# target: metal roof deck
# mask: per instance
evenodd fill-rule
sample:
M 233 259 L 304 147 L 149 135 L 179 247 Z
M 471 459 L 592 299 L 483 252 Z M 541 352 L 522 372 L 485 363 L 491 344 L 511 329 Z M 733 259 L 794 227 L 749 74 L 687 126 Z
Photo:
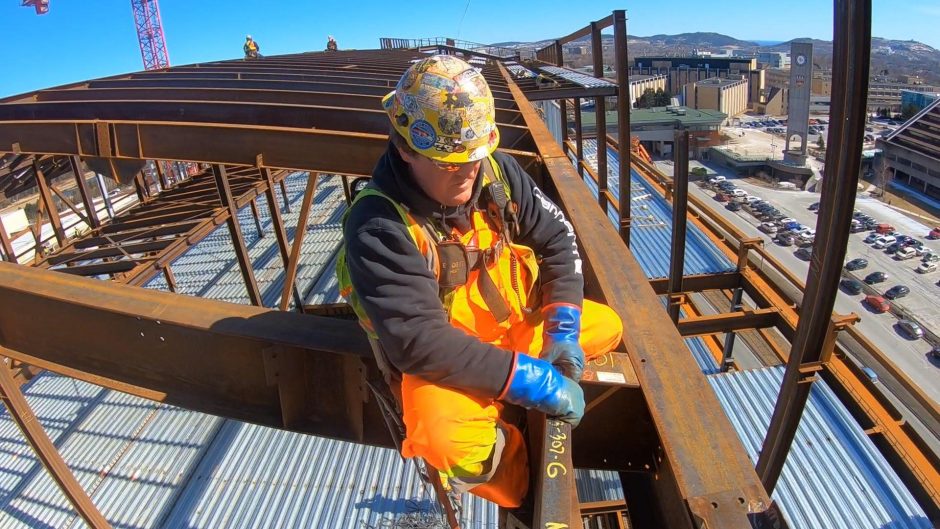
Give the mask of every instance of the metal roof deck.
M 826 383 L 820 381 L 813 384 L 807 405 L 777 486 L 772 496 L 780 505 L 792 529 L 924 529 L 932 527 L 924 512 L 892 468 Z M 755 461 L 768 427 L 775 400 L 782 382 L 784 365 L 722 374 L 707 377 L 747 450 L 751 459 Z
M 634 170 L 631 170 L 631 195 L 632 205 L 631 244 L 630 248 L 649 279 L 668 277 L 672 230 L 672 205 L 664 198 Z M 733 264 L 707 237 L 695 224 L 689 224 L 687 231 L 686 252 L 684 266 L 684 275 L 730 272 L 736 268 Z M 619 197 L 619 156 L 613 148 L 608 147 L 608 187 L 615 197 Z M 584 140 L 583 148 L 585 160 L 596 170 L 596 139 Z M 593 194 L 597 197 L 597 185 L 589 176 L 584 180 Z M 609 206 L 607 215 L 617 227 L 618 221 L 615 210 Z

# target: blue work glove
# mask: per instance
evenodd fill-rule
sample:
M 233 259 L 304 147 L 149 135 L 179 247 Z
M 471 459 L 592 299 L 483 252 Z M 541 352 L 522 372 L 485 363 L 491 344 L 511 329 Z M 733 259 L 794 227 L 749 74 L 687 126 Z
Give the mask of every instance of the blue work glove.
M 585 405 L 583 391 L 577 382 L 561 375 L 557 369 L 546 361 L 534 358 L 522 353 L 516 353 L 515 367 L 501 400 L 526 408 L 533 408 L 549 416 L 570 423 L 573 427 L 578 425 L 584 413 Z
M 575 305 L 556 303 L 543 308 L 543 347 L 539 357 L 552 364 L 561 371 L 563 375 L 576 381 L 580 381 L 584 367 L 584 353 L 579 343 L 579 339 L 581 323 L 581 309 Z

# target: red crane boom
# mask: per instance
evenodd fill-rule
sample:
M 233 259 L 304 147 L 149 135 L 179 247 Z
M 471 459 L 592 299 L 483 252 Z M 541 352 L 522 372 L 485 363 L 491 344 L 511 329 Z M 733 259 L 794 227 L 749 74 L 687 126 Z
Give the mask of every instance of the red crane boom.
M 145 70 L 152 70 L 168 68 L 170 63 L 157 0 L 131 0 L 142 58 Z

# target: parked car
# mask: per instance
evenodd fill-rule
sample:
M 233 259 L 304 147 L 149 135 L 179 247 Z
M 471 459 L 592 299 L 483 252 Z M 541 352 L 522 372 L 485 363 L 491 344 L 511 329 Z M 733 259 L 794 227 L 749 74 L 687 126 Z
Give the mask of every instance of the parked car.
M 798 258 L 805 261 L 809 261 L 812 257 L 812 252 L 810 248 L 804 248 L 800 248 L 793 254 Z
M 855 295 L 862 293 L 863 287 L 859 281 L 852 279 L 847 278 L 840 281 L 840 285 L 844 291 L 850 294 Z
M 890 255 L 894 254 L 900 249 L 900 245 L 896 242 L 894 243 L 889 245 L 885 247 L 885 252 Z
M 927 236 L 928 239 L 936 239 L 940 238 L 940 226 L 939 226 L 932 229 Z
M 870 368 L 866 366 L 862 366 L 860 369 L 865 375 L 872 383 L 878 382 L 878 375 Z
M 743 197 L 747 196 L 747 194 L 744 190 L 735 188 L 737 189 L 731 190 L 731 194 L 736 197 Z
M 901 332 L 901 334 L 910 339 L 916 340 L 922 338 L 924 334 L 923 330 L 916 322 L 905 319 L 900 319 L 897 324 L 898 328 Z
M 861 232 L 866 230 L 865 225 L 860 222 L 853 221 L 850 227 L 850 233 L 856 233 Z
M 867 267 L 869 263 L 866 258 L 856 258 L 849 261 L 845 264 L 845 269 L 852 271 L 863 269 Z
M 867 304 L 874 312 L 879 313 L 884 313 L 890 310 L 890 303 L 880 296 L 869 295 L 864 298 L 863 303 Z
M 776 224 L 769 222 L 764 222 L 760 224 L 759 229 L 764 232 L 770 234 L 776 234 L 778 230 Z
M 763 200 L 756 196 L 751 195 L 753 196 L 750 196 L 746 197 L 746 202 L 750 204 L 753 204 L 763 202 L 761 201 Z
M 786 224 L 794 223 L 798 222 L 794 219 L 789 217 L 785 217 L 785 218 L 780 220 L 780 224 L 786 228 Z
M 886 223 L 882 223 L 875 226 L 875 231 L 879 234 L 887 234 L 896 230 L 892 225 Z
M 873 243 L 880 237 L 877 233 L 873 232 L 867 236 L 864 240 L 864 242 L 869 244 Z
M 727 203 L 726 208 L 730 211 L 738 211 L 742 209 L 742 208 L 741 204 L 737 202 L 732 201 Z
M 869 274 L 864 278 L 865 283 L 871 285 L 879 283 L 886 281 L 890 277 L 885 273 L 880 271 L 876 271 Z
M 730 199 L 728 195 L 724 193 L 717 193 L 715 196 L 715 200 L 719 202 L 728 202 Z
M 868 229 L 872 230 L 876 228 L 879 223 L 876 219 L 872 219 L 870 220 L 866 220 L 864 223 L 865 228 Z
M 902 285 L 896 285 L 885 292 L 884 296 L 889 299 L 898 299 L 904 297 L 910 293 L 909 287 Z
M 795 237 L 791 234 L 787 232 L 779 232 L 775 239 L 777 243 L 783 246 L 792 246 L 795 241 Z
M 894 257 L 898 261 L 910 259 L 916 257 L 916 252 L 913 248 L 909 247 L 905 247 L 898 250 Z
M 932 263 L 940 261 L 940 254 L 935 253 L 931 251 L 925 252 L 922 258 L 922 262 L 927 263 Z
M 810 205 L 809 205 L 808 209 L 812 211 L 816 211 L 819 209 L 820 205 L 820 203 L 819 202 L 815 202 Z
M 876 239 L 874 243 L 874 248 L 884 248 L 896 242 L 896 238 L 893 236 L 887 235 L 889 236 L 882 236 Z
M 919 273 L 924 274 L 933 272 L 937 270 L 938 266 L 939 265 L 935 262 L 926 263 L 928 262 L 921 262 L 915 270 Z
M 940 344 L 936 345 L 934 345 L 928 353 L 928 356 L 934 360 L 940 361 Z

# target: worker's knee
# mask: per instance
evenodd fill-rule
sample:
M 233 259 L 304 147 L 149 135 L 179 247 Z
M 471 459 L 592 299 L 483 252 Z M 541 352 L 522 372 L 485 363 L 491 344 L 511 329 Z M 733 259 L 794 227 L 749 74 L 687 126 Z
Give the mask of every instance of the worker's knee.
M 582 325 L 580 343 L 588 359 L 604 354 L 616 348 L 622 339 L 623 329 L 622 321 L 618 314 L 606 305 L 585 299 L 582 314 Z

